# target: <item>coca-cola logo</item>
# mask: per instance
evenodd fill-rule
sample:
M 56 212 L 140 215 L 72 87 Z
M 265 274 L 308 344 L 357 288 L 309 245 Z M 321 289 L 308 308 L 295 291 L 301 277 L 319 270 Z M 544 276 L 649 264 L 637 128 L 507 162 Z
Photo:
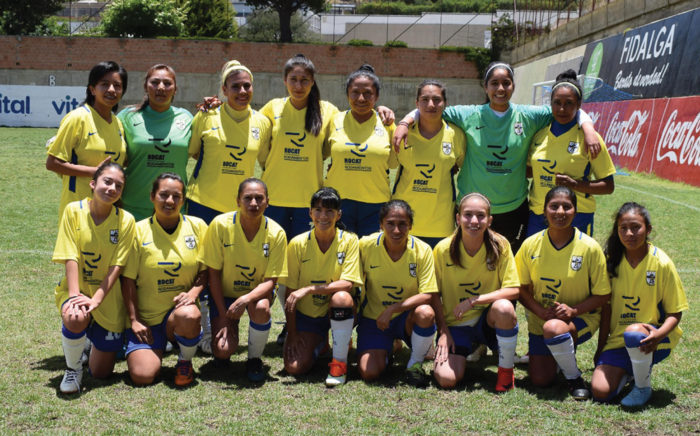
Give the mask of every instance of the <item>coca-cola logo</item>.
M 615 112 L 604 137 L 605 142 L 611 154 L 615 154 L 620 156 L 633 157 L 637 156 L 640 141 L 642 137 L 642 129 L 649 116 L 649 112 L 644 110 L 634 110 L 628 120 L 619 120 L 620 116 L 620 111 Z
M 659 140 L 656 156 L 657 162 L 666 159 L 673 163 L 680 164 L 685 164 L 693 166 L 700 166 L 700 113 L 696 113 L 695 118 L 691 121 L 677 121 L 678 111 L 676 108 L 671 114 L 666 122 Z

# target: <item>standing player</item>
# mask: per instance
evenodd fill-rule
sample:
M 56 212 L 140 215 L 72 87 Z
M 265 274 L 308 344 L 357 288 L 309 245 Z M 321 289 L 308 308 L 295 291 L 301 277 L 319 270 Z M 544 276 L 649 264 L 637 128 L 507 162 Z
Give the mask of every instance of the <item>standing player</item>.
M 409 235 L 413 220 L 413 212 L 408 204 L 401 200 L 392 200 L 380 208 L 380 226 L 382 231 L 360 239 L 360 253 L 365 289 L 358 329 L 358 340 L 357 351 L 359 355 L 358 367 L 361 377 L 367 381 L 378 379 L 385 369 L 391 353 L 394 339 L 404 340 L 411 348 L 411 355 L 407 365 L 406 382 L 415 386 L 424 387 L 429 383 L 421 365 L 432 343 L 435 331 L 435 314 L 431 305 L 432 295 L 438 292 L 432 253 L 429 246 L 417 238 Z
M 590 394 L 582 378 L 575 356 L 575 347 L 591 338 L 600 323 L 600 307 L 610 299 L 610 290 L 603 251 L 594 239 L 572 226 L 576 210 L 576 195 L 569 187 L 557 186 L 549 191 L 545 198 L 544 214 L 548 224 L 548 228 L 528 238 L 515 257 L 520 279 L 520 300 L 526 309 L 529 334 L 529 374 L 534 386 L 549 386 L 557 377 L 557 365 L 567 380 L 570 392 L 575 400 L 589 399 Z
M 393 124 L 385 128 L 374 107 L 379 96 L 380 82 L 370 65 L 364 64 L 356 71 L 350 74 L 346 81 L 346 93 L 351 109 L 335 115 L 332 120 L 324 155 L 331 155 L 332 161 L 324 185 L 335 188 L 344 199 L 342 208 L 343 222 L 349 231 L 357 233 L 360 237 L 378 231 L 378 215 L 380 207 L 390 199 L 389 169 L 397 166 L 396 155 L 391 146 L 391 138 L 394 128 Z
M 121 98 L 127 87 L 127 71 L 115 62 L 107 61 L 96 65 L 91 69 L 86 90 L 86 98 L 82 105 L 65 116 L 62 120 L 55 139 L 49 144 L 46 168 L 62 176 L 63 186 L 59 209 L 59 218 L 63 216 L 63 211 L 68 203 L 82 199 L 91 195 L 90 181 L 99 165 L 109 160 L 123 165 L 126 160 L 126 145 L 124 141 L 121 123 L 114 114 Z
M 200 311 L 197 305 L 198 296 L 206 283 L 207 273 L 203 266 L 196 260 L 206 228 L 204 221 L 198 218 L 179 214 L 184 202 L 185 188 L 184 182 L 178 174 L 166 172 L 158 176 L 152 185 L 150 197 L 155 210 L 154 215 L 137 223 L 134 245 L 123 274 L 123 294 L 130 325 L 126 332 L 127 340 L 127 363 L 130 376 L 135 385 L 146 385 L 152 383 L 160 371 L 165 348 L 168 341 L 178 342 L 180 352 L 176 368 L 175 385 L 182 387 L 192 383 L 194 375 L 191 361 L 201 337 L 200 328 Z
M 466 141 L 463 131 L 452 124 L 442 120 L 442 115 L 446 102 L 446 90 L 443 83 L 433 80 L 425 80 L 418 87 L 416 103 L 420 116 L 418 121 L 409 129 L 407 139 L 398 156 L 400 166 L 394 188 L 393 198 L 404 199 L 417 212 L 412 232 L 433 247 L 442 239 L 450 235 L 454 230 L 454 214 L 455 190 L 453 174 L 462 166 L 465 152 Z
M 132 215 L 114 205 L 119 200 L 124 184 L 124 171 L 118 163 L 107 161 L 98 167 L 89 185 L 93 192 L 92 198 L 87 198 L 67 204 L 62 216 L 52 260 L 57 263 L 65 263 L 65 276 L 55 290 L 55 300 L 62 317 L 62 342 L 67 367 L 59 390 L 66 394 L 79 392 L 82 379 L 81 357 L 87 337 L 92 344 L 89 362 L 89 369 L 92 376 L 98 378 L 108 377 L 113 371 L 117 351 L 121 350 L 123 345 L 122 334 L 125 322 L 125 310 L 120 288 L 119 275 L 127 260 L 134 236 L 134 220 Z
M 157 64 L 148 69 L 144 83 L 145 96 L 142 102 L 138 105 L 124 109 L 117 115 L 123 124 L 129 161 L 126 170 L 126 176 L 130 183 L 126 185 L 122 199 L 123 207 L 134 215 L 137 222 L 153 214 L 153 206 L 149 189 L 155 179 L 163 172 L 175 172 L 186 182 L 187 178 L 186 171 L 188 155 L 188 146 L 191 135 L 192 116 L 187 110 L 172 106 L 172 102 L 177 90 L 175 71 L 169 65 Z
M 604 307 L 596 356 L 597 365 L 593 373 L 592 386 L 594 399 L 601 401 L 611 401 L 623 388 L 630 374 L 634 376 L 634 386 L 630 393 L 622 399 L 621 404 L 628 407 L 640 407 L 647 403 L 651 396 L 651 373 L 653 365 L 665 359 L 678 342 L 682 334 L 679 324 L 683 312 L 689 308 L 681 281 L 674 264 L 664 251 L 648 242 L 648 236 L 652 229 L 649 213 L 646 208 L 636 203 L 630 202 L 622 205 L 617 214 L 606 247 L 608 270 L 611 278 L 612 294 L 611 304 Z
M 495 390 L 500 393 L 513 389 L 514 385 L 513 367 L 518 330 L 517 318 L 511 300 L 517 299 L 519 282 L 515 262 L 509 244 L 505 238 L 489 228 L 492 220 L 489 201 L 482 194 L 472 193 L 463 197 L 459 204 L 457 218 L 458 226 L 452 237 L 443 239 L 434 249 L 436 273 L 439 294 L 433 299 L 439 333 L 436 352 L 434 374 L 439 385 L 444 388 L 452 388 L 464 377 L 468 355 L 481 343 L 499 351 L 498 375 Z
M 527 229 L 528 236 L 543 230 L 546 226 L 542 213 L 544 197 L 549 189 L 558 185 L 567 186 L 577 193 L 577 211 L 573 226 L 590 236 L 593 236 L 593 222 L 596 202 L 593 195 L 611 194 L 614 189 L 614 179 L 615 167 L 603 141 L 599 136 L 601 151 L 594 160 L 582 145 L 584 138 L 583 132 L 575 119 L 582 101 L 582 90 L 573 70 L 568 70 L 558 76 L 551 93 L 552 123 L 535 134 L 531 144 L 528 165 L 533 180 L 529 191 L 529 219 Z
M 208 267 L 210 292 L 209 309 L 212 331 L 212 348 L 214 358 L 228 360 L 238 347 L 238 324 L 245 310 L 249 314 L 247 376 L 252 381 L 259 382 L 265 379 L 261 357 L 268 338 L 271 325 L 270 316 L 270 307 L 274 297 L 274 288 L 278 279 L 287 277 L 286 236 L 278 224 L 263 215 L 268 203 L 267 186 L 259 179 L 249 178 L 239 184 L 237 199 L 238 211 L 218 215 L 211 223 L 206 233 L 198 260 Z
M 288 249 L 288 268 L 286 309 L 288 332 L 284 354 L 285 370 L 294 376 L 310 371 L 321 349 L 326 344 L 328 329 L 333 333 L 333 356 L 325 385 L 332 387 L 345 383 L 347 371 L 347 356 L 353 328 L 356 307 L 353 292 L 353 285 L 361 285 L 358 239 L 355 234 L 338 228 L 341 213 L 341 198 L 335 189 L 327 187 L 319 190 L 312 196 L 309 214 L 313 224 L 313 229 L 291 239 Z

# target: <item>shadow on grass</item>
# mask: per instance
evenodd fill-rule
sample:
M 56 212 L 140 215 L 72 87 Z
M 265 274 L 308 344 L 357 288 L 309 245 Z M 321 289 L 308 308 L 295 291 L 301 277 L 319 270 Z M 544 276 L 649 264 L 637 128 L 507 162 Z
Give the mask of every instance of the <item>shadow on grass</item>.
M 216 361 L 212 358 L 207 362 L 200 366 L 195 378 L 202 381 L 223 383 L 222 389 L 258 389 L 268 382 L 274 382 L 278 380 L 270 372 L 270 365 L 265 362 L 265 356 L 263 356 L 263 369 L 267 377 L 262 382 L 252 382 L 247 378 L 246 371 L 245 352 L 241 360 Z M 240 358 L 241 354 L 238 352 L 232 356 L 233 359 Z M 172 372 L 171 381 L 174 377 L 174 367 Z M 173 383 L 174 388 L 178 389 Z
M 662 409 L 668 406 L 676 399 L 676 395 L 672 392 L 666 389 L 655 389 L 652 391 L 652 395 L 648 403 L 641 407 L 626 407 L 619 404 L 620 400 L 626 396 L 632 388 L 632 384 L 627 386 L 615 400 L 614 404 L 618 405 L 621 410 L 630 413 L 636 413 L 643 412 L 649 409 Z

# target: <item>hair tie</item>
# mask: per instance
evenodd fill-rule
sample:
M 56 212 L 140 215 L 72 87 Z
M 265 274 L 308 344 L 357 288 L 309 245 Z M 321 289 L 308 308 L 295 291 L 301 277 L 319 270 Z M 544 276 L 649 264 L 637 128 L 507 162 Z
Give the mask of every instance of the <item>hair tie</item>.
M 246 72 L 249 74 L 251 82 L 253 82 L 253 74 L 246 66 L 242 65 L 239 61 L 235 60 L 231 60 L 224 64 L 223 68 L 222 66 L 221 81 L 222 87 L 225 86 L 226 78 L 232 73 L 236 71 L 241 71 Z
M 485 80 L 489 77 L 490 72 L 496 68 L 498 68 L 502 67 L 506 69 L 510 72 L 512 78 L 512 76 L 514 76 L 513 70 L 511 68 L 508 64 L 504 63 L 496 63 L 489 68 L 484 76 Z
M 555 89 L 558 87 L 563 86 L 569 86 L 574 89 L 580 100 L 581 97 L 581 93 L 577 86 L 570 82 L 567 82 L 563 81 L 554 85 L 551 90 L 551 94 L 553 94 Z

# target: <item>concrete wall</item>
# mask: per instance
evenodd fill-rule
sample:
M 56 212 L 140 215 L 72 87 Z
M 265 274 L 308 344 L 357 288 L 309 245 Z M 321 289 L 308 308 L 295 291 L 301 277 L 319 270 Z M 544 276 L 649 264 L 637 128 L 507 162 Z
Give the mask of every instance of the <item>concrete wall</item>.
M 52 75 L 56 86 L 85 86 L 90 67 L 100 60 L 111 59 L 123 65 L 129 71 L 129 85 L 122 104 L 137 103 L 142 97 L 142 82 L 146 69 L 156 63 L 166 63 L 174 67 L 178 74 L 178 92 L 175 104 L 192 110 L 202 96 L 219 93 L 219 71 L 222 64 L 229 59 L 238 59 L 254 72 L 254 91 L 253 108 L 259 108 L 270 99 L 286 95 L 282 79 L 282 69 L 286 60 L 297 53 L 303 53 L 313 60 L 319 72 L 317 78 L 323 97 L 343 109 L 348 107 L 344 86 L 345 76 L 365 62 L 372 64 L 383 82 L 379 102 L 390 107 L 400 114 L 414 107 L 416 86 L 426 77 L 444 80 L 448 87 L 448 99 L 455 103 L 482 103 L 483 95 L 475 66 L 460 54 L 428 49 L 388 49 L 380 47 L 358 47 L 323 45 L 244 43 L 209 41 L 150 39 L 18 37 L 3 35 L 0 39 L 0 83 L 12 85 L 49 85 Z

